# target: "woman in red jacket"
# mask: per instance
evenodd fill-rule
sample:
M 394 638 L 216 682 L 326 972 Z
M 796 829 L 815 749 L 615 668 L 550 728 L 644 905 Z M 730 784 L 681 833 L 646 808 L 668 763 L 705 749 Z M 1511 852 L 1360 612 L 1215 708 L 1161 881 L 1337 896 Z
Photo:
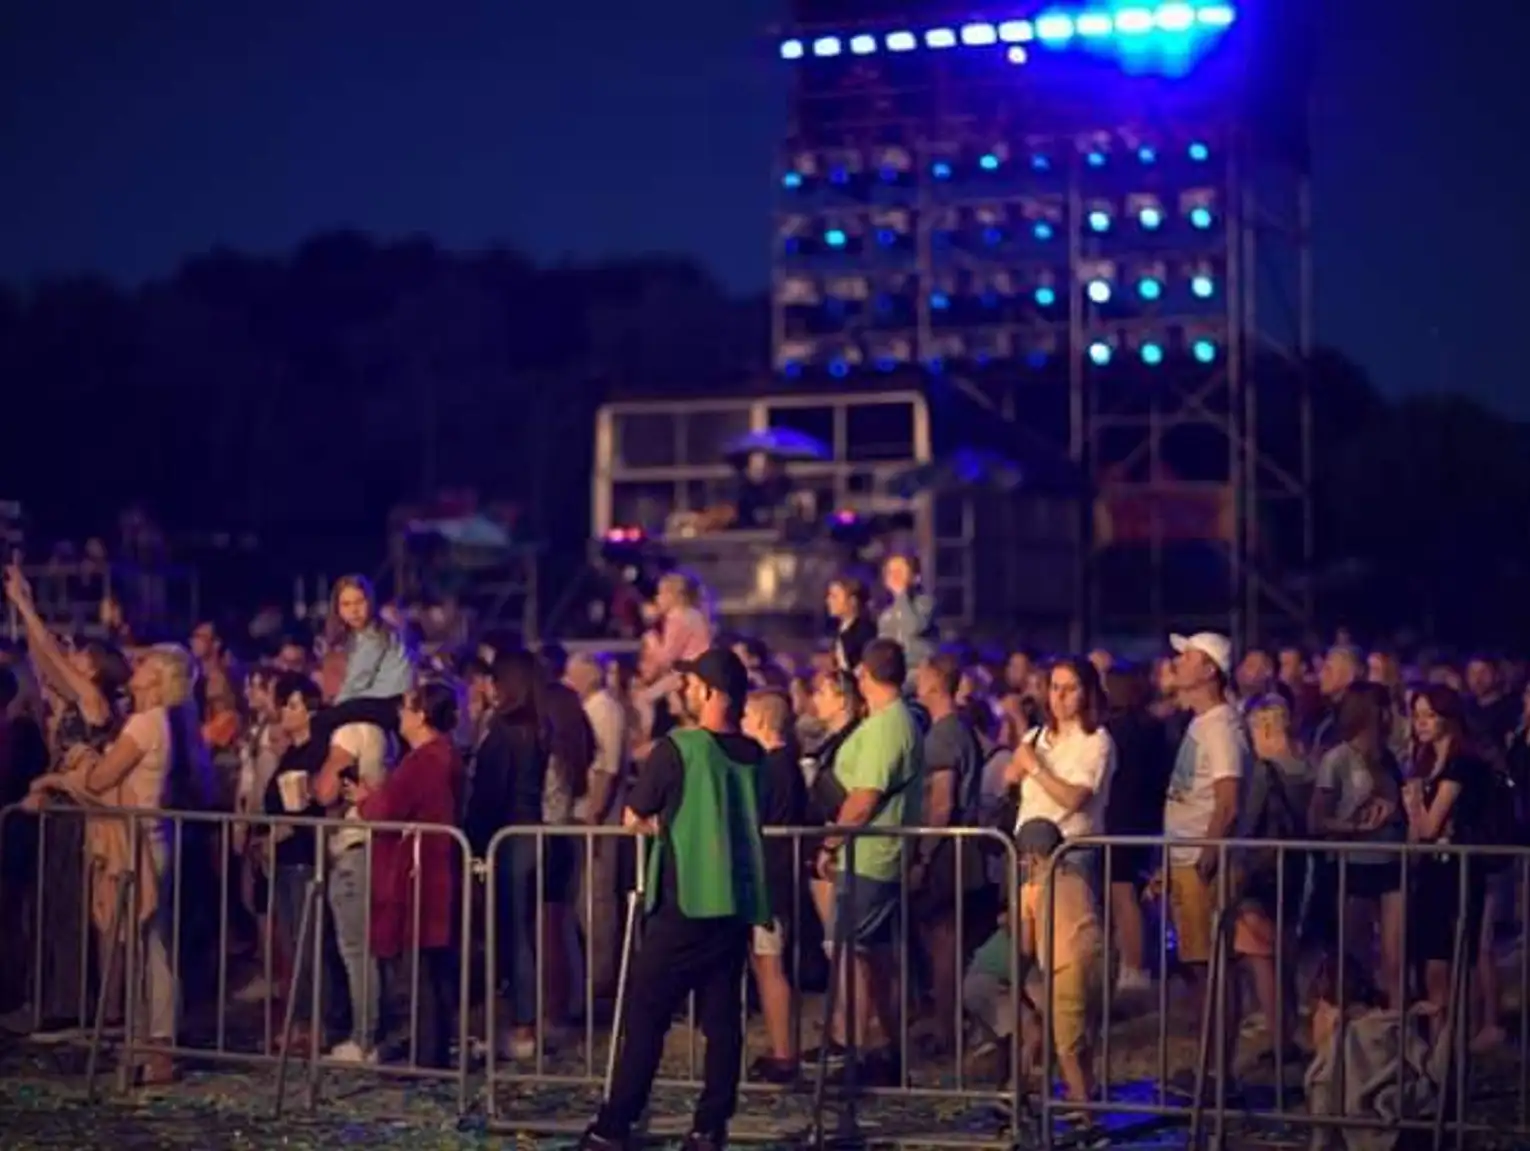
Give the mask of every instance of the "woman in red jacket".
M 419 949 L 421 999 L 417 1017 L 417 1059 L 421 1066 L 447 1067 L 455 1012 L 458 956 L 454 945 L 461 886 L 462 853 L 454 836 L 426 831 L 420 835 L 384 833 L 375 836 L 372 865 L 371 946 L 378 960 L 402 958 Z M 410 749 L 383 785 L 374 791 L 359 783 L 351 791 L 362 819 L 380 822 L 456 825 L 465 778 L 463 762 L 451 738 L 459 723 L 456 691 L 446 684 L 428 683 L 405 696 L 400 706 L 400 735 Z M 421 895 L 416 939 L 414 895 Z

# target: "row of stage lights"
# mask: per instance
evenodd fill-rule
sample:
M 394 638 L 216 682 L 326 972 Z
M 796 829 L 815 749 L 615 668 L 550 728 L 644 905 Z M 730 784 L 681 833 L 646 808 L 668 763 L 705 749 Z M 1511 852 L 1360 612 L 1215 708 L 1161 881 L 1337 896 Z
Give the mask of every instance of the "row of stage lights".
M 1102 307 L 1132 299 L 1150 305 L 1166 302 L 1173 291 L 1183 290 L 1191 298 L 1206 304 L 1218 298 L 1217 280 L 1205 265 L 1191 265 L 1183 279 L 1171 281 L 1162 265 L 1145 266 L 1129 279 L 1129 291 L 1123 294 L 1115 266 L 1103 260 L 1087 265 L 1079 289 L 1089 303 Z M 795 277 L 786 280 L 777 295 L 777 303 L 784 308 L 819 309 L 833 316 L 844 316 L 868 303 L 873 315 L 891 315 L 912 310 L 912 297 L 906 292 L 874 290 L 869 280 L 858 278 L 829 282 L 822 290 L 815 282 Z M 1067 289 L 1048 273 L 1033 279 L 1029 287 L 1018 286 L 1009 274 L 1000 274 L 976 290 L 940 286 L 928 292 L 925 299 L 931 312 L 946 314 L 963 311 L 963 305 L 975 304 L 979 310 L 990 311 L 1024 298 L 1043 311 L 1061 305 Z
M 853 228 L 839 225 L 823 228 L 816 237 L 804 235 L 801 222 L 788 221 L 781 239 L 782 253 L 793 256 L 808 255 L 824 251 L 837 254 L 852 254 L 866 249 L 865 237 Z M 1119 220 L 1111 206 L 1097 205 L 1089 208 L 1083 220 L 1087 231 L 1097 236 L 1105 236 L 1116 230 Z M 885 225 L 872 229 L 871 237 L 875 246 L 884 249 L 908 248 L 914 244 L 913 234 L 904 227 Z M 1168 217 L 1162 205 L 1151 203 L 1137 206 L 1133 214 L 1135 226 L 1145 233 L 1156 233 L 1164 227 Z M 997 222 L 983 222 L 970 232 L 983 246 L 998 247 L 1016 238 L 1017 232 Z M 1196 203 L 1187 207 L 1181 218 L 1195 231 L 1208 232 L 1216 225 L 1217 218 L 1211 206 L 1205 203 Z M 1026 231 L 1034 242 L 1045 244 L 1057 239 L 1060 224 L 1048 218 L 1029 221 Z M 952 228 L 934 228 L 931 234 L 934 243 L 943 247 L 958 243 L 964 230 Z
M 941 26 L 918 30 L 894 30 L 881 34 L 823 35 L 807 39 L 795 37 L 782 40 L 778 53 L 783 60 L 832 59 L 847 55 L 865 57 L 884 52 L 898 54 L 927 50 L 1006 48 L 1012 63 L 1026 63 L 1028 47 L 1037 45 L 1050 49 L 1066 48 L 1078 41 L 1091 42 L 1119 41 L 1124 49 L 1134 41 L 1182 41 L 1221 33 L 1236 22 L 1236 11 L 1230 4 L 1173 2 L 1150 6 L 1045 13 L 1033 20 L 1018 19 L 999 22 L 974 22 L 959 26 Z
M 855 163 L 830 163 L 821 174 L 816 157 L 805 153 L 781 176 L 781 185 L 787 192 L 805 192 L 823 184 L 847 190 L 871 177 L 886 186 L 907 183 L 913 176 L 913 161 L 903 149 L 889 148 L 875 166 L 874 173 L 869 173 Z M 932 160 L 927 167 L 928 177 L 938 182 L 951 181 L 970 174 L 996 176 L 1014 168 L 1015 161 L 1003 146 L 978 154 L 970 166 L 948 158 Z M 1089 170 L 1105 171 L 1116 159 L 1111 150 L 1092 141 L 1079 149 L 1082 165 Z M 1046 151 L 1032 150 L 1023 162 L 1030 172 L 1042 175 L 1057 171 L 1057 159 Z M 1134 163 L 1147 167 L 1158 165 L 1165 156 L 1158 145 L 1143 143 L 1131 150 Z M 1192 140 L 1184 147 L 1183 158 L 1193 164 L 1203 165 L 1211 161 L 1212 151 L 1208 144 Z
M 1116 335 L 1092 337 L 1082 350 L 1085 361 L 1094 368 L 1106 369 L 1134 364 L 1151 369 L 1162 368 L 1177 360 L 1187 360 L 1202 368 L 1212 368 L 1223 358 L 1223 344 L 1209 334 L 1188 333 L 1178 339 L 1150 334 L 1124 338 Z M 837 380 L 847 379 L 856 372 L 869 370 L 883 374 L 894 372 L 913 363 L 905 348 L 872 351 L 868 356 L 856 348 L 846 348 L 817 363 L 790 346 L 779 359 L 779 373 L 790 379 L 800 378 L 815 368 Z M 931 373 L 940 374 L 955 364 L 966 364 L 976 368 L 988 368 L 1002 363 L 1019 362 L 1032 371 L 1043 371 L 1062 362 L 1058 352 L 1038 347 L 1020 356 L 962 347 L 958 341 L 947 345 L 952 354 L 928 356 L 921 366 Z

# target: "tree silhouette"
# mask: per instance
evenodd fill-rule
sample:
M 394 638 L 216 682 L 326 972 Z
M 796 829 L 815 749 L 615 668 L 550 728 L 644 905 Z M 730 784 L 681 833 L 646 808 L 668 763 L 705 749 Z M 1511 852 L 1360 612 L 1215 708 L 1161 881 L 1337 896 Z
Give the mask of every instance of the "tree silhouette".
M 587 533 L 592 422 L 596 408 L 617 390 L 704 395 L 765 372 L 769 315 L 763 298 L 733 299 L 695 262 L 670 256 L 541 267 L 508 248 L 458 255 L 418 236 L 383 242 L 354 231 L 314 235 L 285 257 L 257 257 L 221 248 L 189 259 L 169 278 L 130 291 L 88 275 L 0 289 L 0 378 L 6 389 L 11 435 L 0 457 L 0 498 L 21 499 L 44 537 L 109 533 L 122 506 L 139 501 L 172 530 L 260 534 L 259 560 L 283 575 L 313 565 L 368 567 L 381 552 L 388 511 L 437 487 L 467 487 L 526 507 L 526 528 L 571 557 Z M 1530 509 L 1530 457 L 1525 429 L 1464 401 L 1437 398 L 1386 405 L 1357 365 L 1326 349 L 1309 362 L 1322 560 L 1364 565 L 1394 594 L 1336 599 L 1336 610 L 1386 626 L 1409 618 L 1421 596 L 1440 625 L 1477 634 L 1507 625 L 1484 607 L 1530 564 L 1523 524 Z M 1288 467 L 1298 460 L 1302 420 L 1296 374 L 1287 362 L 1257 364 L 1261 448 Z

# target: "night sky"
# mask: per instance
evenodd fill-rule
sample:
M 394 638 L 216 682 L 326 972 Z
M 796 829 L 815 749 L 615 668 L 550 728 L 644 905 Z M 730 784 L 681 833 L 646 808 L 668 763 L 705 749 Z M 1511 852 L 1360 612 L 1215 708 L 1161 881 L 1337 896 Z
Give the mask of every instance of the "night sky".
M 182 256 L 221 243 L 260 252 L 280 252 L 316 229 L 353 225 L 385 236 L 424 232 L 453 247 L 504 241 L 545 259 L 665 250 L 698 255 L 734 290 L 763 288 L 768 263 L 771 149 L 784 121 L 786 72 L 762 31 L 779 15 L 779 0 L 579 0 L 563 3 L 394 0 L 12 0 L 0 14 L 0 279 L 96 269 L 129 283 L 168 273 Z M 1521 1 L 1332 0 L 1318 91 L 1316 203 L 1320 338 L 1355 355 L 1391 394 L 1450 386 L 1530 416 L 1530 389 L 1521 348 L 1530 174 L 1524 143 L 1530 6 Z

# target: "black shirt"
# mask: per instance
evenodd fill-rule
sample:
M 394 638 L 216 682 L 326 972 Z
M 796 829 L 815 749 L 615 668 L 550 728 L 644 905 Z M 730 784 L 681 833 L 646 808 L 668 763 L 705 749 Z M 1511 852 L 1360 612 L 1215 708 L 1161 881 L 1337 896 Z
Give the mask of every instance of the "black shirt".
M 326 813 L 321 806 L 311 803 L 303 811 L 287 812 L 283 806 L 279 781 L 283 775 L 293 772 L 305 772 L 311 780 L 323 767 L 329 747 L 327 740 L 312 738 L 303 744 L 291 746 L 282 755 L 263 796 L 263 809 L 266 814 L 322 818 Z M 313 866 L 316 860 L 315 845 L 317 832 L 312 828 L 278 826 L 271 830 L 276 841 L 275 860 L 278 867 Z
M 865 648 L 878 634 L 875 622 L 866 615 L 859 615 L 847 627 L 843 627 L 836 636 L 836 646 L 844 668 L 852 671 L 859 665 Z
M 1163 830 L 1163 811 L 1176 748 L 1171 742 L 1166 724 L 1148 714 L 1129 713 L 1110 718 L 1105 725 L 1116 747 L 1117 767 L 1112 778 L 1105 816 L 1105 832 L 1116 835 L 1156 835 Z
M 541 731 L 531 717 L 500 714 L 492 719 L 475 758 L 471 797 L 468 804 L 464 830 L 476 853 L 482 854 L 495 833 L 505 826 L 536 826 L 542 824 L 542 800 L 549 754 Z
M 807 796 L 806 783 L 796 747 L 788 746 L 765 752 L 759 778 L 761 824 L 765 827 L 802 827 L 806 818 Z M 768 837 L 764 842 L 766 868 L 772 912 L 777 918 L 789 919 L 792 908 L 792 891 L 797 879 L 793 864 L 793 845 L 789 839 Z
M 666 738 L 658 741 L 640 768 L 627 797 L 626 806 L 639 818 L 657 818 L 662 826 L 671 826 L 683 798 L 685 767 L 679 750 L 672 740 Z M 759 769 L 765 757 L 764 751 L 756 741 L 738 733 L 710 734 L 731 761 Z M 676 870 L 671 848 L 665 847 L 667 857 L 661 870 L 661 889 L 658 895 L 656 912 L 668 907 L 678 908 L 675 881 Z

